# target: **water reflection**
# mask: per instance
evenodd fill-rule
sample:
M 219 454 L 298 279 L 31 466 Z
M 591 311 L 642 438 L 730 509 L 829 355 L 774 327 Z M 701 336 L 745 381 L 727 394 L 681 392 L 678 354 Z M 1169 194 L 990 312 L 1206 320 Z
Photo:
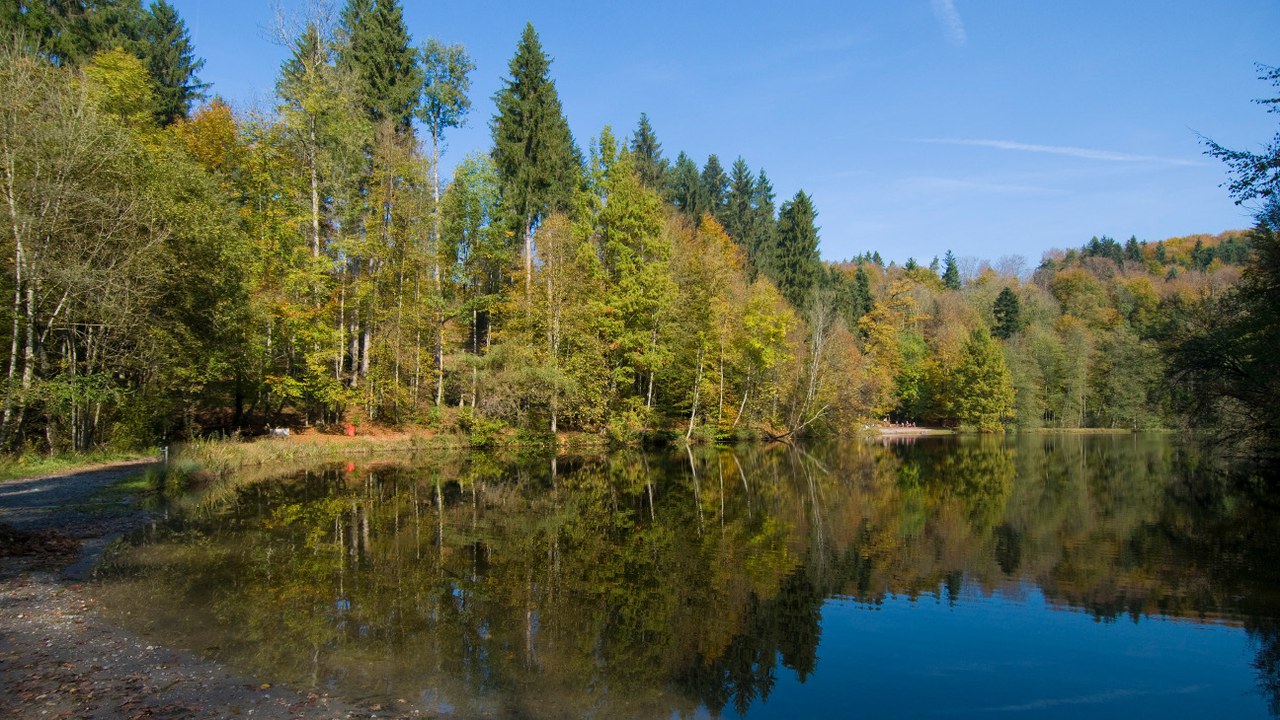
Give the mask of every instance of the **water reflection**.
M 871 609 L 932 598 L 954 607 L 995 598 L 1014 603 L 1034 592 L 1051 607 L 1086 612 L 1103 622 L 1160 616 L 1245 626 L 1254 645 L 1255 683 L 1275 714 L 1280 708 L 1280 632 L 1276 621 L 1280 566 L 1266 540 L 1275 536 L 1274 514 L 1212 482 L 1184 450 L 1164 439 L 1125 435 L 952 439 L 888 445 L 850 444 L 802 449 L 778 446 L 578 458 L 431 457 L 407 466 L 345 465 L 302 471 L 204 502 L 137 540 L 105 569 L 107 605 L 141 627 L 227 660 L 259 676 L 471 717 L 637 717 L 769 714 L 771 693 L 806 683 L 847 650 L 823 617 L 833 601 Z

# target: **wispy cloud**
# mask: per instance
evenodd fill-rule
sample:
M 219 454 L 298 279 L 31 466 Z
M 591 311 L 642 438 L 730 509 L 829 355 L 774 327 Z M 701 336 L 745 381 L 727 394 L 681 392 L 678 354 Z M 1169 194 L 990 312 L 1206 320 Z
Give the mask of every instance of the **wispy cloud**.
M 916 142 L 941 144 L 986 147 L 1005 150 L 1059 155 L 1078 158 L 1111 162 L 1140 163 L 1158 163 L 1189 166 L 1202 165 L 1202 162 L 1177 158 L 1157 157 L 1078 147 L 1034 144 L 1003 140 L 981 139 L 921 139 Z
M 966 44 L 967 37 L 964 25 L 955 6 L 954 0 L 931 0 L 935 16 L 952 44 L 958 46 L 962 46 Z

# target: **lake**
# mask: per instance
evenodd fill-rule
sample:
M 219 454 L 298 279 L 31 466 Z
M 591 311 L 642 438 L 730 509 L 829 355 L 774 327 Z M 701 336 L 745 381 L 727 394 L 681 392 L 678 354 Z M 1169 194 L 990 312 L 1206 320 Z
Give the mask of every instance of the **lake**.
M 919 717 L 1280 717 L 1280 528 L 1275 505 L 1230 489 L 1214 465 L 1170 436 L 1048 434 L 669 451 L 573 458 L 469 453 L 289 469 L 175 502 L 167 518 L 115 550 L 97 573 L 108 614 L 137 631 L 217 659 L 257 678 L 396 709 L 494 718 Z

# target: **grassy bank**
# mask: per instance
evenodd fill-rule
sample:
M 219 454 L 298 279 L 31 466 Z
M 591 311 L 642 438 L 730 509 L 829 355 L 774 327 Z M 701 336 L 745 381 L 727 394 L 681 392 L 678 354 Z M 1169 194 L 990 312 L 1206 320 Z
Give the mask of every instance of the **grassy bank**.
M 109 463 L 126 461 L 155 459 L 159 453 L 153 450 L 149 451 L 120 452 L 114 451 L 94 451 L 86 453 L 70 453 L 54 455 L 46 455 L 26 454 L 18 456 L 10 456 L 0 455 L 0 482 L 62 474 L 91 468 Z
M 347 458 L 387 453 L 405 453 L 466 447 L 468 443 L 466 436 L 420 432 L 383 433 L 354 437 L 313 433 L 283 437 L 262 438 L 250 441 L 230 439 L 200 440 L 175 446 L 171 453 L 171 464 L 219 476 L 244 468 L 307 461 L 343 460 Z

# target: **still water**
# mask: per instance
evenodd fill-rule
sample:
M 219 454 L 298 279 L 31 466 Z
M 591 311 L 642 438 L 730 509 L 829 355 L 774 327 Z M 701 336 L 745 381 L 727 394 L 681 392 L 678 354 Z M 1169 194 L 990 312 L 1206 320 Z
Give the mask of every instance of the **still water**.
M 179 503 L 167 521 L 134 538 L 100 568 L 100 589 L 110 612 L 139 631 L 216 658 L 265 681 L 323 690 L 352 700 L 465 717 L 529 718 L 874 717 L 1268 717 L 1280 715 L 1280 524 L 1275 504 L 1233 490 L 1192 452 L 1167 437 L 1042 435 L 1004 438 L 941 438 L 891 445 L 858 443 L 614 454 L 597 458 L 433 456 L 397 463 L 343 463 L 254 479 Z

